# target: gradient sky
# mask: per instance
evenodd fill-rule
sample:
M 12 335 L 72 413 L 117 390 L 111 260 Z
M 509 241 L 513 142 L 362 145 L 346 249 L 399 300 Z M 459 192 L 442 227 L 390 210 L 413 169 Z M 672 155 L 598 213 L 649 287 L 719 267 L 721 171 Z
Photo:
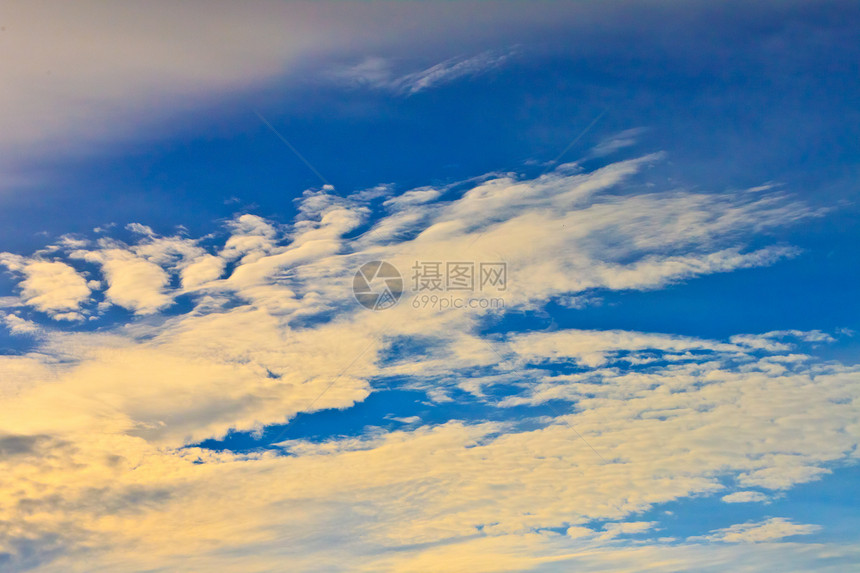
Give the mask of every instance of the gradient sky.
M 14 572 L 593 572 L 860 571 L 860 342 L 858 179 L 860 175 L 860 6 L 853 2 L 542 2 L 8 2 L 0 8 L 0 570 Z M 393 289 L 396 305 L 368 310 L 353 295 L 359 270 L 373 295 Z M 390 263 L 403 283 L 375 275 L 375 260 Z M 507 280 L 480 284 L 483 270 L 502 266 Z M 450 273 L 465 266 L 476 281 L 467 289 Z

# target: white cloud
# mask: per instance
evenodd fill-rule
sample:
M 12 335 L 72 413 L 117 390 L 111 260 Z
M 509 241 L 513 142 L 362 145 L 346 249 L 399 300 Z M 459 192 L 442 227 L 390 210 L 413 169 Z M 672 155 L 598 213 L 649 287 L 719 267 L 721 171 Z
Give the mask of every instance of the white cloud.
M 814 534 L 822 528 L 818 525 L 804 524 L 797 524 L 785 518 L 771 518 L 761 522 L 750 522 L 731 526 L 727 528 L 716 530 L 701 539 L 731 543 L 758 543 L 776 540 L 792 536 Z
M 183 288 L 188 289 L 194 288 L 217 279 L 222 275 L 225 266 L 225 262 L 222 258 L 207 254 L 203 254 L 198 258 L 191 261 L 181 272 Z
M 442 190 L 429 187 L 414 189 L 397 196 L 391 198 L 385 201 L 384 205 L 395 210 L 401 210 L 406 208 L 424 204 L 434 201 L 441 195 Z
M 336 82 L 355 87 L 370 87 L 379 88 L 391 86 L 393 72 L 390 63 L 387 59 L 379 57 L 367 57 L 356 64 L 347 66 L 338 66 L 333 68 L 326 73 L 327 77 Z
M 738 481 L 746 487 L 763 487 L 771 489 L 786 489 L 798 483 L 803 483 L 819 479 L 831 471 L 825 468 L 802 464 L 799 460 L 794 460 L 787 456 L 775 456 L 770 465 L 747 473 L 741 474 Z
M 396 91 L 409 95 L 413 95 L 421 91 L 442 85 L 463 77 L 472 76 L 486 72 L 501 65 L 511 57 L 511 53 L 501 53 L 485 52 L 478 55 L 466 58 L 455 58 L 442 62 L 427 69 L 397 78 L 391 83 Z
M 244 262 L 251 262 L 274 249 L 276 230 L 272 225 L 260 217 L 249 214 L 243 214 L 230 223 L 233 233 L 226 243 L 219 256 L 227 260 L 231 260 L 248 255 Z
M 74 253 L 75 257 L 100 264 L 108 285 L 105 294 L 111 302 L 140 314 L 151 314 L 171 304 L 173 299 L 166 290 L 169 280 L 167 273 L 158 265 L 117 246 L 113 246 L 97 251 L 81 251 Z
M 7 328 L 12 334 L 21 335 L 31 335 L 39 333 L 42 329 L 36 323 L 23 319 L 17 315 L 0 312 L 0 320 L 2 320 Z
M 76 445 L 74 450 L 53 449 L 58 482 L 49 481 L 49 467 L 37 469 L 46 490 L 27 494 L 44 507 L 59 486 L 72 505 L 50 510 L 85 527 L 89 547 L 102 535 L 105 562 L 183 569 L 165 548 L 178 542 L 204 564 L 223 559 L 207 540 L 217 527 L 219 546 L 240 557 L 234 567 L 290 557 L 296 570 L 314 570 L 324 558 L 332 570 L 407 570 L 412 567 L 457 571 L 480 565 L 487 571 L 502 571 L 513 562 L 520 568 L 569 558 L 583 547 L 557 546 L 538 535 L 533 545 L 519 546 L 543 528 L 569 526 L 571 543 L 606 543 L 625 535 L 648 533 L 656 524 L 623 520 L 656 504 L 723 490 L 725 477 L 768 467 L 791 477 L 791 466 L 839 459 L 856 444 L 857 409 L 833 397 L 856 394 L 857 371 L 817 367 L 813 384 L 806 373 L 771 375 L 754 367 L 764 359 L 749 358 L 740 372 L 732 365 L 745 355 L 730 343 L 610 332 L 610 349 L 631 348 L 665 345 L 668 353 L 704 348 L 711 354 L 690 357 L 688 366 L 665 365 L 645 372 L 592 369 L 567 383 L 580 393 L 576 406 L 530 430 L 516 430 L 512 424 L 455 422 L 325 441 L 292 440 L 286 444 L 293 456 L 255 455 L 251 457 L 172 447 L 225 433 L 230 426 L 248 431 L 299 410 L 346 407 L 368 395 L 367 378 L 388 369 L 377 361 L 384 344 L 340 322 L 284 335 L 273 316 L 247 309 L 173 319 L 161 327 L 141 326 L 120 336 L 74 335 L 56 337 L 44 350 L 63 349 L 77 356 L 34 389 L 8 400 L 0 429 L 26 435 L 54 435 Z M 127 491 L 170 493 L 149 502 L 125 501 L 137 512 L 105 524 L 84 501 L 91 488 L 102 488 L 121 499 Z M 713 532 L 721 541 L 764 541 L 811 531 L 810 527 L 775 521 Z M 437 349 L 449 369 L 484 363 L 483 357 Z M 350 542 L 341 545 L 345 561 L 334 558 L 328 549 L 332 531 L 348 532 Z M 367 560 L 367 547 L 400 548 L 395 555 Z M 38 364 L 17 360 L 23 379 L 33 382 Z M 11 460 L 4 470 L 8 477 L 35 470 Z M 585 524 L 596 518 L 613 522 L 591 535 Z M 486 544 L 498 542 L 509 547 L 507 560 L 492 552 Z M 450 565 L 450 551 L 482 557 Z M 794 429 L 801 411 L 808 430 L 800 441 Z M 186 517 L 150 527 L 164 513 Z M 131 539 L 147 539 L 137 550 L 122 550 Z M 531 350 L 520 359 L 537 361 L 547 352 Z M 579 344 L 569 341 L 566 356 L 576 360 Z M 390 331 L 396 321 L 363 324 Z M 516 370 L 523 383 L 529 370 L 525 364 Z M 605 458 L 592 453 L 571 426 Z M 341 378 L 335 378 L 357 355 L 358 360 Z M 319 401 L 313 402 L 334 378 L 335 383 Z M 111 452 L 121 452 L 123 460 L 111 461 Z M 284 513 L 282 506 L 303 509 Z M 32 532 L 36 523 L 21 524 Z
M 811 334 L 749 335 L 718 340 L 629 331 L 565 330 L 481 337 L 484 313 L 418 312 L 405 301 L 385 312 L 366 311 L 353 302 L 350 283 L 358 263 L 384 258 L 407 270 L 416 259 L 506 258 L 512 272 L 509 303 L 520 309 L 595 288 L 652 288 L 669 280 L 777 261 L 778 249 L 744 250 L 744 236 L 816 214 L 782 197 L 689 193 L 612 194 L 614 188 L 652 159 L 615 164 L 593 173 L 556 172 L 532 181 L 496 174 L 447 202 L 424 202 L 434 191 L 418 189 L 356 241 L 343 239 L 369 218 L 368 205 L 323 192 L 306 194 L 293 225 L 279 225 L 247 213 L 205 241 L 142 231 L 131 245 L 106 238 L 65 255 L 102 266 L 109 300 L 148 317 L 90 333 L 44 329 L 32 353 L 2 357 L 0 440 L 9 435 L 18 454 L 0 459 L 0 513 L 0 545 L 16 559 L 26 559 L 34 545 L 53 561 L 42 571 L 80 570 L 79 563 L 110 570 L 266 570 L 288 561 L 293 570 L 500 571 L 609 559 L 603 546 L 654 537 L 661 526 L 634 516 L 661 503 L 749 488 L 781 489 L 819 477 L 857 448 L 857 368 L 797 358 L 797 347 L 825 339 Z M 462 410 L 462 418 L 429 423 L 431 416 L 402 416 L 392 431 L 376 426 L 346 437 L 284 441 L 280 450 L 241 454 L 200 449 L 192 444 L 235 431 L 256 433 L 310 411 L 347 409 L 385 387 L 386 379 L 427 394 L 427 407 L 464 391 L 480 408 Z M 777 521 L 711 535 L 763 540 L 805 527 Z M 555 410 L 500 422 L 509 407 L 543 405 L 553 399 Z M 158 313 L 180 293 L 189 296 L 195 308 L 169 316 Z M 403 357 L 396 344 L 404 339 L 426 342 L 426 349 Z M 170 548 L 179 546 L 196 560 L 189 566 Z M 18 499 L 34 511 L 18 513 Z
M 753 491 L 738 491 L 724 496 L 720 499 L 727 503 L 739 503 L 762 502 L 766 501 L 770 498 L 761 492 Z
M 397 75 L 392 68 L 392 61 L 378 57 L 368 57 L 354 65 L 335 67 L 327 72 L 327 77 L 339 83 L 357 87 L 367 87 L 389 91 L 397 94 L 409 96 L 467 77 L 481 75 L 506 63 L 513 55 L 514 51 L 502 52 L 486 51 L 473 56 L 451 58 L 420 71 Z
M 602 540 L 613 539 L 622 535 L 640 534 L 649 531 L 654 528 L 657 522 L 632 521 L 626 522 L 608 523 L 603 526 L 604 532 L 601 536 Z
M 137 223 L 131 223 L 126 225 L 126 229 L 135 233 L 146 236 L 152 236 L 155 234 L 151 227 Z
M 637 138 L 646 131 L 644 128 L 631 128 L 605 138 L 592 149 L 591 154 L 598 157 L 609 155 L 619 150 L 635 145 L 638 140 Z
M 811 571 L 831 573 L 841 573 L 852 568 L 860 555 L 852 545 L 793 543 L 731 544 L 645 544 L 633 547 L 566 546 L 559 536 L 545 534 L 526 536 L 485 537 L 462 542 L 424 548 L 416 552 L 382 557 L 359 570 L 362 571 L 437 571 L 441 573 L 452 573 L 528 571 L 535 573 L 554 573 L 559 571 L 641 573 L 722 573 L 729 570 L 747 573 L 776 570 L 788 573 L 805 573 Z
M 23 303 L 60 320 L 77 320 L 83 317 L 78 311 L 91 293 L 87 280 L 72 267 L 64 262 L 30 259 L 7 253 L 0 253 L 0 263 L 16 273 L 20 273 L 24 278 L 19 284 Z
M 517 354 L 527 360 L 547 359 L 568 361 L 572 359 L 579 363 L 593 368 L 605 364 L 610 356 L 620 351 L 631 353 L 658 351 L 663 360 L 670 354 L 684 355 L 691 351 L 739 352 L 740 348 L 730 344 L 720 343 L 687 337 L 620 331 L 575 330 L 571 329 L 557 332 L 516 335 L 511 337 L 510 344 Z

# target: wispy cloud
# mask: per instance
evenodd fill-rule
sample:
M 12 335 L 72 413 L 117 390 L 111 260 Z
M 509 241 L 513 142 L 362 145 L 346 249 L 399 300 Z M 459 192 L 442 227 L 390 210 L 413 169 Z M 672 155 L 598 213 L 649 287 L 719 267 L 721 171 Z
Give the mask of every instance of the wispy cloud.
M 366 87 L 389 91 L 397 94 L 409 96 L 422 91 L 438 87 L 464 78 L 477 76 L 486 73 L 507 63 L 517 53 L 512 50 L 505 52 L 486 51 L 471 57 L 455 57 L 419 71 L 398 75 L 394 72 L 392 60 L 376 57 L 367 58 L 355 65 L 337 67 L 327 73 L 328 77 L 340 83 L 357 87 Z
M 640 136 L 648 130 L 640 127 L 628 129 L 612 135 L 601 140 L 591 151 L 591 155 L 595 157 L 601 157 L 609 155 L 619 150 L 633 146 L 637 143 Z

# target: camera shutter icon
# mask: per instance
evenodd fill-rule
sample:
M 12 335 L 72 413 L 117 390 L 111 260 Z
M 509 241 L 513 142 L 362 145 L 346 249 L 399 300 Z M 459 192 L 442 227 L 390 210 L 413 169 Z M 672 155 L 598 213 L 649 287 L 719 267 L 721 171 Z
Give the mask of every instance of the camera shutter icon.
M 362 265 L 355 274 L 353 281 L 353 294 L 358 303 L 371 310 L 383 310 L 395 306 L 402 295 L 403 289 L 403 279 L 396 267 L 386 261 L 371 261 Z

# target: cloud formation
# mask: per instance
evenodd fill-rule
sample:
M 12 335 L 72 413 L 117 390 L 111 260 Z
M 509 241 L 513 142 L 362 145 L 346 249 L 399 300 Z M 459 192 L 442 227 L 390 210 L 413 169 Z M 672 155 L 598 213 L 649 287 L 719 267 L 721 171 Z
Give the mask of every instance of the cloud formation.
M 238 214 L 215 239 L 162 236 L 143 224 L 130 225 L 133 241 L 81 239 L 52 248 L 52 264 L 78 264 L 103 277 L 74 302 L 98 321 L 110 304 L 132 311 L 129 319 L 94 330 L 40 324 L 37 344 L 25 354 L 0 356 L 4 413 L 0 423 L 0 473 L 0 558 L 11 570 L 262 571 L 289 565 L 295 571 L 518 571 L 574 564 L 585 570 L 670 554 L 679 571 L 697 555 L 725 563 L 729 551 L 702 548 L 707 541 L 768 543 L 815 530 L 780 517 L 731 527 L 681 542 L 660 541 L 660 523 L 636 515 L 665 503 L 713 494 L 738 502 L 753 488 L 776 491 L 822 477 L 834 463 L 856 459 L 860 423 L 857 367 L 813 359 L 807 348 L 833 340 L 826 332 L 785 331 L 711 339 L 624 330 L 557 329 L 486 335 L 481 328 L 511 311 L 541 308 L 554 299 L 603 290 L 647 290 L 703 275 L 772 263 L 797 254 L 795 248 L 763 241 L 766 231 L 822 215 L 781 193 L 627 192 L 620 187 L 661 157 L 653 155 L 585 171 L 571 163 L 538 178 L 496 173 L 457 187 L 416 189 L 374 204 L 366 193 L 342 198 L 324 190 L 306 192 L 293 223 L 282 225 L 248 213 Z M 349 288 L 357 266 L 370 260 L 387 260 L 406 273 L 416 261 L 505 261 L 510 271 L 503 310 L 420 309 L 412 305 L 421 293 L 408 288 L 398 306 L 376 313 L 356 304 Z M 281 425 L 313 412 L 348 410 L 378 394 L 421 395 L 422 412 L 388 412 L 353 432 L 286 439 Z M 201 447 L 236 432 L 261 440 L 247 452 Z M 4 254 L 21 280 L 20 303 L 31 301 L 24 270 L 34 257 Z M 5 315 L 8 329 L 24 328 L 27 315 Z M 824 549 L 789 548 L 813 563 Z M 454 400 L 467 407 L 424 421 Z M 849 547 L 826 550 L 850 555 Z

